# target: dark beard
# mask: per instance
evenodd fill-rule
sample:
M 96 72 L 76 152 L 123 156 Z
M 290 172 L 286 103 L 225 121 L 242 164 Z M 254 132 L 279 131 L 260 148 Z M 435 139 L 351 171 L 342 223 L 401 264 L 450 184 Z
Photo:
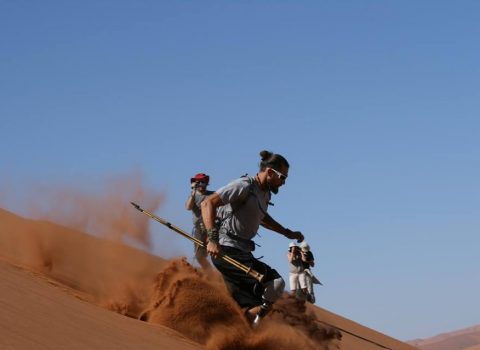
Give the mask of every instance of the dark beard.
M 267 184 L 268 190 L 274 194 L 277 194 L 279 191 L 279 187 L 272 187 L 268 181 L 267 180 Z

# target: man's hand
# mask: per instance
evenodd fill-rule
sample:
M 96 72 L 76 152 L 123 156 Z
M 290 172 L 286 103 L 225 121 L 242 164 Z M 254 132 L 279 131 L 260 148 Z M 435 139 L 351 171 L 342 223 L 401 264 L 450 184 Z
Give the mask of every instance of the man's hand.
M 302 242 L 304 239 L 304 238 L 303 234 L 299 231 L 291 231 L 290 229 L 286 229 L 284 233 L 284 236 L 290 239 L 296 239 L 298 243 Z
M 206 248 L 207 252 L 213 257 L 216 258 L 219 256 L 220 252 L 220 248 L 219 244 L 211 241 L 209 241 Z

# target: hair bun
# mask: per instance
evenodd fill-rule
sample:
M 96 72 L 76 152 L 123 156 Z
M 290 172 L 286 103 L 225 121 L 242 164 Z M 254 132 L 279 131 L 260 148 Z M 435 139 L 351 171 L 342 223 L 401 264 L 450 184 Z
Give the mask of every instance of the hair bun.
M 272 152 L 265 150 L 264 150 L 260 152 L 260 154 L 262 161 L 265 161 L 269 159 L 273 154 Z

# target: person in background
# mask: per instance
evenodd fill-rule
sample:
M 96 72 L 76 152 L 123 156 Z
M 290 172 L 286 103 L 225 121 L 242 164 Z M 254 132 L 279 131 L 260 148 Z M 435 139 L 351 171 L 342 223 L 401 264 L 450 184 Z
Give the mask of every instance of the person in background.
M 311 268 L 315 265 L 313 253 L 311 252 L 310 247 L 306 241 L 304 241 L 300 244 L 301 252 L 301 259 L 303 267 L 304 275 L 306 286 L 306 300 L 311 303 L 315 303 L 314 283 L 322 284 L 316 278 L 311 270 Z
M 207 190 L 207 186 L 209 185 L 209 176 L 203 173 L 199 173 L 190 179 L 191 189 L 191 193 L 185 204 L 185 208 L 190 211 L 192 211 L 193 221 L 192 236 L 206 243 L 207 239 L 207 235 L 201 214 L 201 203 L 210 195 L 215 192 Z M 194 245 L 194 257 L 202 268 L 207 269 L 212 268 L 207 258 L 208 255 L 206 249 L 195 244 Z
M 292 242 L 289 245 L 287 256 L 289 264 L 289 276 L 290 290 L 293 295 L 297 298 L 302 300 L 306 299 L 307 292 L 307 288 L 304 270 L 304 264 L 302 260 L 302 254 L 299 246 Z

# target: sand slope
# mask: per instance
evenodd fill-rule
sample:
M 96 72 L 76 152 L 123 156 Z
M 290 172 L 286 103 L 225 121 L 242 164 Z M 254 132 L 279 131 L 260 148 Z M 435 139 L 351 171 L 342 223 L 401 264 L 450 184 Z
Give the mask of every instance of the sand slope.
M 98 307 L 90 303 L 81 300 L 69 289 L 61 286 L 41 275 L 21 269 L 0 261 L 0 274 L 1 278 L 0 289 L 0 349 L 133 349 L 137 350 L 146 349 L 200 349 L 201 347 L 172 330 L 162 326 L 138 321 Z
M 443 333 L 427 339 L 418 339 L 411 342 L 414 345 L 421 349 L 432 350 L 480 350 L 480 324 L 475 326 L 451 332 Z
M 335 349 L 376 350 L 381 349 L 414 350 L 413 346 L 406 344 L 323 309 L 301 303 L 287 295 L 277 303 L 274 310 L 257 331 L 251 331 L 237 305 L 231 300 L 218 275 L 197 270 L 184 260 L 167 261 L 142 251 L 114 242 L 93 237 L 51 222 L 29 220 L 0 209 L 0 304 L 2 308 L 0 315 L 0 349 L 37 349 L 183 349 L 204 348 L 210 350 L 245 349 L 254 350 L 293 349 Z
M 348 349 L 377 350 L 384 349 L 407 350 L 417 349 L 413 346 L 405 343 L 369 328 L 361 325 L 355 322 L 328 311 L 319 307 L 313 306 L 312 309 L 314 309 L 320 320 L 334 326 L 339 328 L 342 332 L 341 349 Z

